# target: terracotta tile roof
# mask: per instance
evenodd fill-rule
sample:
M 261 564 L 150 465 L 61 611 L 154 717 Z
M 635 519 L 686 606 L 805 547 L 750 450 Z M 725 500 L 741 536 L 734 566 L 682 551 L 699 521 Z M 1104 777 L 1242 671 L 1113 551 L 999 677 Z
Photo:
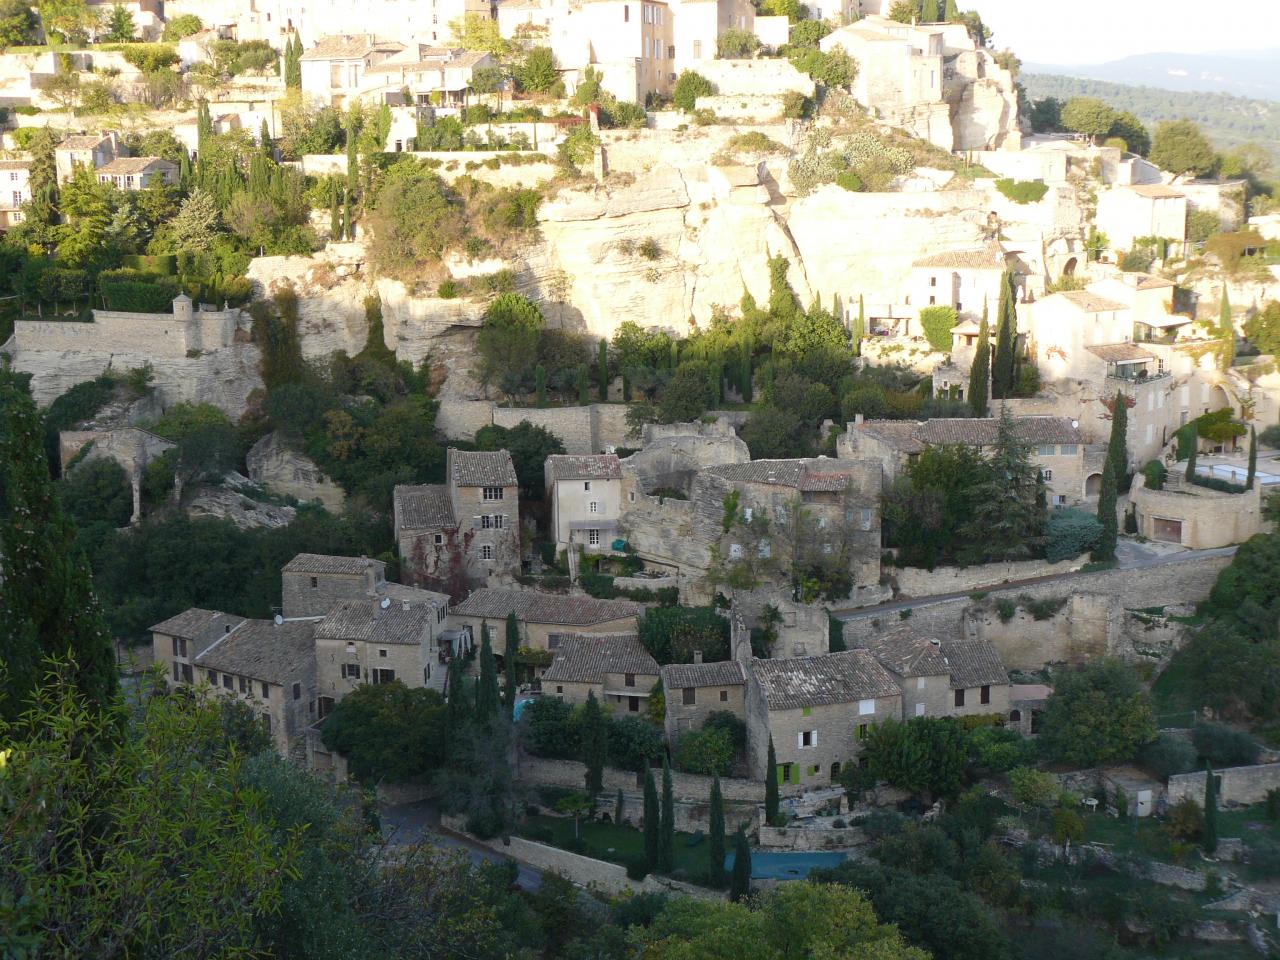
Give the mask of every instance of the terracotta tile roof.
M 1166 288 L 1171 288 L 1176 286 L 1173 282 L 1164 278 L 1148 274 L 1134 274 L 1135 281 L 1134 286 L 1139 290 L 1144 290 Z
M 408 603 L 412 606 L 423 606 L 431 608 L 433 603 L 438 607 L 443 606 L 447 607 L 450 603 L 450 598 L 448 594 L 391 582 L 385 582 L 378 585 L 377 592 L 378 597 L 387 597 L 397 604 Z
M 451 528 L 457 525 L 447 487 L 443 485 L 396 485 L 393 491 L 395 513 L 401 529 L 438 529 Z
M 161 634 L 165 636 L 194 640 L 199 640 L 207 635 L 210 640 L 225 633 L 227 626 L 234 627 L 244 621 L 242 617 L 211 610 L 193 607 L 149 628 L 150 632 Z
M 518 482 L 511 456 L 508 451 L 466 451 L 448 448 L 446 474 L 454 486 L 515 486 Z
M 620 479 L 621 475 L 619 458 L 614 454 L 602 454 L 598 455 L 553 455 L 546 458 L 547 473 L 552 480 Z
M 1003 271 L 1006 267 L 1006 260 L 1004 251 L 999 244 L 993 242 L 981 247 L 940 252 L 914 261 L 911 266 L 925 268 L 986 270 Z
M 19 170 L 30 169 L 33 161 L 29 159 L 24 160 L 20 159 L 8 159 L 6 160 L 0 160 L 0 170 Z
M 316 639 L 351 640 L 383 644 L 419 645 L 434 617 L 429 606 L 411 606 L 406 611 L 400 602 L 390 601 L 384 609 L 379 600 L 346 601 L 337 606 L 318 623 L 315 633 Z
M 951 688 L 969 688 L 987 685 L 1002 685 L 1008 683 L 1008 672 L 993 644 L 981 641 L 947 641 L 942 644 L 942 651 L 951 673 Z
M 920 453 L 927 447 L 918 434 L 918 422 L 898 420 L 869 420 L 859 424 L 854 424 L 854 429 L 867 434 L 880 441 L 907 453 Z
M 918 435 L 923 442 L 930 446 L 957 445 L 990 446 L 997 443 L 999 424 L 998 418 L 934 418 L 919 424 Z M 1022 442 L 1028 444 L 1078 444 L 1082 442 L 1081 434 L 1069 418 L 1038 415 L 1012 417 L 1015 435 Z
M 285 685 L 315 670 L 314 635 L 319 618 L 285 619 L 280 625 L 268 620 L 246 620 L 194 658 L 193 662 L 200 667 Z
M 853 464 L 847 461 L 825 458 L 808 458 L 810 459 L 758 460 L 735 464 L 720 465 L 709 468 L 706 472 L 732 482 L 747 482 L 790 487 L 803 491 L 833 490 L 838 491 L 846 488 L 853 473 Z
M 494 620 L 503 619 L 511 612 L 515 612 L 520 621 L 570 626 L 587 626 L 640 615 L 642 608 L 639 604 L 624 600 L 601 600 L 582 595 L 565 595 L 513 589 L 481 588 L 474 591 L 464 601 L 453 608 L 455 615 L 481 617 Z
M 177 166 L 171 162 L 158 157 L 125 157 L 117 158 L 97 169 L 96 173 L 100 175 L 132 175 L 155 171 L 166 171 L 177 172 Z
M 404 49 L 404 45 L 393 41 L 377 41 L 372 35 L 333 35 L 320 38 L 314 46 L 303 53 L 301 60 L 305 61 L 339 59 L 361 59 L 376 50 L 391 53 L 398 52 Z
M 1065 298 L 1083 311 L 1089 313 L 1112 312 L 1127 309 L 1125 304 L 1098 295 L 1087 290 L 1061 292 L 1059 295 Z
M 657 678 L 660 667 L 634 634 L 600 637 L 588 637 L 576 636 L 564 638 L 556 650 L 554 660 L 542 676 L 544 682 L 556 682 L 601 683 L 608 673 L 630 673 Z M 638 693 L 647 695 L 650 685 L 636 687 Z
M 1155 359 L 1154 355 L 1133 343 L 1121 343 L 1106 345 L 1095 345 L 1086 347 L 1087 351 L 1106 362 L 1134 362 Z
M 745 684 L 746 678 L 745 669 L 740 662 L 731 660 L 694 664 L 674 664 L 664 665 L 661 669 L 661 676 L 665 688 L 671 689 L 736 686 Z
M 788 710 L 811 706 L 841 704 L 864 699 L 899 696 L 901 691 L 893 677 L 868 650 L 857 649 L 809 657 L 772 660 L 752 659 L 750 668 L 765 696 L 769 710 Z
M 90 150 L 104 143 L 109 141 L 109 137 L 102 135 L 75 135 L 64 138 L 54 149 L 61 151 L 75 151 Z
M 938 640 L 925 636 L 909 626 L 901 626 L 881 634 L 863 639 L 862 646 L 871 652 L 882 665 L 900 677 L 909 678 L 946 675 L 950 673 Z
M 299 553 L 281 569 L 285 573 L 363 575 L 368 567 L 381 562 L 362 557 L 354 557 L 305 553 Z

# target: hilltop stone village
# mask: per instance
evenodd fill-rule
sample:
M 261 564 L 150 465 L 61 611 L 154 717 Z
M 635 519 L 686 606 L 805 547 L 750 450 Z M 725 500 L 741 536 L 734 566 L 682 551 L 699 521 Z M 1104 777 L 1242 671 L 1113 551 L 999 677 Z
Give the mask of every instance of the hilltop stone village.
M 1189 913 L 1172 938 L 1275 949 L 1271 832 L 1210 849 L 1189 828 L 1142 861 L 1115 831 L 1170 831 L 1182 811 L 1280 806 L 1280 771 L 1265 669 L 1241 652 L 1238 688 L 1210 676 L 1220 636 L 1270 638 L 1280 484 L 1280 216 L 1262 170 L 1218 154 L 1189 122 L 1154 130 L 1098 101 L 1027 102 L 1014 52 L 994 47 L 980 15 L 930 0 L 433 0 L 429 3 L 270 0 L 69 1 L 58 15 L 17 14 L 0 56 L 0 368 L 44 411 L 44 451 L 89 558 L 123 672 L 260 726 L 270 750 L 329 785 L 355 784 L 396 815 L 426 803 L 458 841 L 608 895 L 723 897 L 726 830 L 758 891 L 825 864 L 880 861 L 890 817 L 912 836 L 969 804 L 1008 804 L 982 837 L 1045 863 L 1084 864 L 1163 891 Z M 657 818 L 694 846 L 719 833 L 710 882 L 652 853 Z M 1090 740 L 1080 690 L 1146 711 L 1106 748 Z M 1143 916 L 1115 935 L 1140 945 L 1157 922 Z M 506 719 L 501 732 L 465 726 L 489 711 Z M 1213 751 L 1233 735 L 1253 749 Z

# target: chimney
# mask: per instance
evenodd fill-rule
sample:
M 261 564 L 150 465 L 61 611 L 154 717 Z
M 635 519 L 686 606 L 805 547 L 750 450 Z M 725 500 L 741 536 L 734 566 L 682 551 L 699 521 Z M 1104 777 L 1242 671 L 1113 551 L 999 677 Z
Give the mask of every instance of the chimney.
M 693 664 L 703 664 L 703 652 L 700 650 L 694 650 L 693 653 Z
M 410 604 L 408 600 L 402 600 L 402 611 L 410 611 Z

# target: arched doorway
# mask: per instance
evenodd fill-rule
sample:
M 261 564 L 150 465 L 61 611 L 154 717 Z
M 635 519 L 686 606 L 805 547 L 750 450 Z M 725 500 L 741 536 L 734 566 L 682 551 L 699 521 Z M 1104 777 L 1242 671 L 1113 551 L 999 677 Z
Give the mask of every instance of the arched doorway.
M 1102 473 L 1095 473 L 1090 475 L 1086 478 L 1085 485 L 1085 498 L 1100 496 L 1102 481 Z
M 1064 266 L 1062 272 L 1062 276 L 1067 277 L 1074 276 L 1078 265 L 1077 257 L 1071 257 Z

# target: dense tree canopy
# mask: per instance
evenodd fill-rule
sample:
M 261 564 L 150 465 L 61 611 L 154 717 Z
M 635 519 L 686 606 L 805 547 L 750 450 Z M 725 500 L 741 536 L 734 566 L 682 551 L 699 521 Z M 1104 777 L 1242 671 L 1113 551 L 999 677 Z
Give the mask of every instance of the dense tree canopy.
M 1103 659 L 1078 668 L 1058 671 L 1053 676 L 1053 691 L 1041 721 L 1041 744 L 1046 753 L 1056 760 L 1081 766 L 1094 766 L 1125 762 L 1133 757 L 1137 750 L 1154 739 L 1156 733 L 1150 697 L 1131 667 L 1115 659 Z

